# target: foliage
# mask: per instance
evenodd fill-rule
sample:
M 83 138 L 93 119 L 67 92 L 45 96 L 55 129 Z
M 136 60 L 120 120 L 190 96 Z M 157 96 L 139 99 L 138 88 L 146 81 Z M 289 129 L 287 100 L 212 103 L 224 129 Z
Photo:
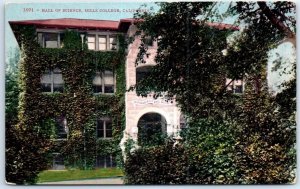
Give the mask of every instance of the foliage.
M 47 170 L 40 173 L 39 174 L 37 183 L 49 182 L 52 182 L 70 180 L 89 179 L 103 178 L 110 177 L 119 177 L 123 176 L 122 170 L 117 168 L 102 168 L 104 169 L 86 170 L 78 170 L 80 169 L 74 170 L 65 170 L 59 171 Z
M 234 160 L 234 156 L 235 130 L 236 129 L 229 124 L 204 119 L 196 121 L 190 123 L 188 129 L 182 133 L 185 143 L 174 146 L 173 142 L 169 140 L 167 143 L 155 147 L 144 146 L 127 153 L 124 169 L 127 184 L 230 184 L 237 183 L 237 173 L 238 171 Z
M 81 40 L 78 33 L 74 31 L 66 31 L 64 37 L 64 46 L 60 49 L 51 49 L 41 48 L 35 40 L 34 36 L 36 28 L 28 26 L 14 26 L 13 30 L 22 49 L 22 55 L 20 65 L 20 72 L 19 85 L 20 89 L 18 118 L 19 118 L 16 129 L 18 138 L 21 145 L 12 144 L 16 149 L 15 154 L 7 151 L 7 156 L 12 158 L 12 161 L 18 164 L 7 170 L 8 175 L 13 174 L 15 178 L 7 178 L 8 181 L 20 184 L 34 182 L 39 171 L 46 169 L 50 166 L 51 155 L 53 152 L 60 153 L 64 156 L 65 162 L 67 167 L 72 168 L 93 169 L 96 155 L 103 155 L 112 154 L 121 156 L 119 145 L 121 138 L 121 132 L 124 128 L 124 113 L 125 71 L 124 63 L 126 42 L 124 37 L 120 35 L 118 38 L 121 45 L 119 50 L 114 52 L 100 52 L 90 51 L 82 47 Z M 117 77 L 117 90 L 115 95 L 93 95 L 92 84 L 93 77 L 96 71 L 102 71 L 106 69 L 115 70 Z M 41 92 L 40 77 L 46 69 L 61 68 L 65 84 L 63 93 L 57 93 L 49 94 Z M 53 140 L 53 132 L 50 125 L 45 125 L 48 121 L 62 115 L 66 117 L 69 130 L 68 139 L 61 141 Z M 96 119 L 104 116 L 108 116 L 112 117 L 113 139 L 110 140 L 98 139 L 96 135 Z M 22 181 L 15 180 L 17 177 Z
M 182 3 L 160 3 L 160 10 L 156 13 L 143 13 L 137 14 L 137 19 L 144 19 L 137 25 L 140 30 L 137 34 L 141 37 L 142 41 L 136 63 L 141 64 L 148 55 L 145 39 L 149 35 L 158 45 L 157 54 L 155 58 L 157 65 L 153 67 L 148 77 L 138 84 L 139 94 L 144 95 L 153 90 L 157 97 L 167 90 L 170 96 L 174 95 L 181 110 L 190 120 L 186 136 L 185 156 L 190 160 L 183 169 L 188 170 L 192 177 L 190 183 L 254 184 L 289 183 L 294 182 L 295 176 L 295 91 L 296 81 L 294 76 L 291 81 L 284 83 L 286 88 L 275 96 L 268 94 L 266 75 L 268 52 L 278 45 L 284 38 L 295 39 L 295 8 L 294 3 L 288 2 L 267 3 L 263 2 L 241 2 L 233 3 L 229 10 L 243 23 L 244 27 L 232 37 L 232 28 L 222 29 L 222 27 L 209 27 L 209 22 L 214 16 L 211 12 L 216 4 L 203 2 L 186 2 Z M 170 149 L 155 154 L 147 148 L 138 150 L 131 163 L 140 163 L 143 168 L 139 175 L 149 174 L 142 170 L 156 171 L 156 167 L 149 166 L 153 161 L 152 156 L 164 163 L 164 156 Z M 246 84 L 244 94 L 239 96 L 226 91 L 225 78 L 238 79 L 243 79 Z M 137 182 L 142 183 L 171 183 L 158 180 L 149 181 L 148 176 L 144 176 Z M 170 163 L 168 169 L 177 169 L 177 165 Z M 187 174 L 183 173 L 176 176 L 179 180 Z M 295 72 L 296 65 L 292 65 L 292 72 Z M 125 174 L 133 175 L 133 169 Z M 182 162 L 182 157 L 178 157 L 178 162 Z M 137 162 L 137 157 L 144 160 Z M 229 35 L 232 39 L 227 41 Z M 134 183 L 134 179 L 128 181 Z
M 237 167 L 234 159 L 235 157 L 234 147 L 236 140 L 237 134 L 237 126 L 231 123 L 224 121 L 218 120 L 220 121 L 212 120 L 203 119 L 199 120 L 194 120 L 189 123 L 189 128 L 182 134 L 184 139 L 184 144 L 185 148 L 189 150 L 189 169 L 188 167 L 190 177 L 188 182 L 191 184 L 232 184 L 237 183 L 238 173 L 238 167 Z
M 187 178 L 187 170 L 188 166 L 187 155 L 184 148 L 180 146 L 173 148 L 173 143 L 169 142 L 165 145 L 162 145 L 153 147 L 136 149 L 136 150 L 132 152 L 127 154 L 125 163 L 124 167 L 125 175 L 125 183 L 130 184 L 178 184 L 185 183 Z

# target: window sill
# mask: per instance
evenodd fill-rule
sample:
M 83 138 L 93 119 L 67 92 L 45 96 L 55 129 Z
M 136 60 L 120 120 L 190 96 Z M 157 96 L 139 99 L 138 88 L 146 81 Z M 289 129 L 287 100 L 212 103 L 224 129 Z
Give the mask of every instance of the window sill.
M 104 137 L 106 138 L 102 137 L 97 137 L 97 141 L 100 140 L 113 140 L 113 137 Z
M 62 139 L 50 139 L 51 141 L 56 142 L 63 141 L 67 141 L 69 139 L 65 138 L 60 138 Z
M 112 96 L 110 95 L 115 95 L 115 93 L 94 93 L 93 92 L 94 96 L 107 95 Z

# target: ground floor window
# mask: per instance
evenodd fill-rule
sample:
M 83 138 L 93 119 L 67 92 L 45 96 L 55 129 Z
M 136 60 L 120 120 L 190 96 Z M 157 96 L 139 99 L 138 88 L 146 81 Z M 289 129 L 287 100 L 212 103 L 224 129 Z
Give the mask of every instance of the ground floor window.
M 63 156 L 59 153 L 53 153 L 53 157 L 52 168 L 54 170 L 64 170 L 65 168 Z
M 116 159 L 114 155 L 110 154 L 108 155 L 100 155 L 96 157 L 96 163 L 95 167 L 98 168 L 107 168 L 116 167 Z

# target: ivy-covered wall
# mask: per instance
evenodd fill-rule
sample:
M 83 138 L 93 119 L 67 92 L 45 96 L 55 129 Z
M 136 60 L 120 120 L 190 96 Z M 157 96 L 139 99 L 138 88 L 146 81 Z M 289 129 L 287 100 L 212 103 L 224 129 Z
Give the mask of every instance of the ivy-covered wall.
M 30 128 L 39 136 L 45 138 L 45 142 L 49 143 L 47 151 L 50 166 L 51 164 L 51 153 L 61 153 L 64 158 L 65 165 L 70 168 L 94 168 L 96 157 L 111 154 L 116 155 L 118 160 L 122 160 L 119 144 L 122 137 L 122 132 L 125 126 L 124 98 L 125 88 L 125 54 L 126 44 L 124 35 L 118 35 L 118 40 L 119 46 L 118 51 L 92 51 L 88 50 L 86 45 L 82 48 L 81 38 L 78 32 L 66 30 L 62 48 L 52 49 L 40 47 L 36 40 L 36 29 L 32 26 L 13 26 L 14 33 L 20 45 L 22 53 L 20 64 L 20 88 L 18 122 L 18 127 L 23 129 Z M 113 70 L 116 76 L 116 92 L 112 95 L 104 94 L 96 95 L 93 93 L 92 84 L 96 71 L 103 71 L 108 69 Z M 64 83 L 64 93 L 43 93 L 41 89 L 41 77 L 45 70 L 59 68 L 62 72 Z M 53 132 L 50 120 L 61 115 L 65 115 L 69 132 L 67 140 L 55 140 L 51 139 Z M 112 118 L 113 135 L 113 139 L 107 139 L 97 138 L 96 131 L 96 123 L 98 119 L 105 116 Z

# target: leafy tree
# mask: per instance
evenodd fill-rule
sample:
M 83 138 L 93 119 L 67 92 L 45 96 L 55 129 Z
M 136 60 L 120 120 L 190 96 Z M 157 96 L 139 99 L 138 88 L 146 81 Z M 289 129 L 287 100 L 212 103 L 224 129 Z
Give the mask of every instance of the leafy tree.
M 208 156 L 200 160 L 201 167 L 196 165 L 194 174 L 205 175 L 199 183 L 263 183 L 293 183 L 295 164 L 295 79 L 283 84 L 287 87 L 275 96 L 269 95 L 266 81 L 266 69 L 268 61 L 268 52 L 278 45 L 282 40 L 287 39 L 295 45 L 293 41 L 295 36 L 295 7 L 293 3 L 287 2 L 266 3 L 262 2 L 241 2 L 233 3 L 229 10 L 232 15 L 237 15 L 239 20 L 242 24 L 239 32 L 235 36 L 231 35 L 235 28 L 231 26 L 219 24 L 209 24 L 215 18 L 214 11 L 217 4 L 204 2 L 186 2 L 184 3 L 160 3 L 160 10 L 156 13 L 137 14 L 137 18 L 144 20 L 138 24 L 142 41 L 136 63 L 145 63 L 144 58 L 148 56 L 146 40 L 150 37 L 158 43 L 157 54 L 155 58 L 156 64 L 147 78 L 138 83 L 138 94 L 144 95 L 153 90 L 159 96 L 166 91 L 171 95 L 175 95 L 176 100 L 181 110 L 193 120 L 193 124 L 204 128 L 213 127 L 217 130 L 208 129 L 193 141 L 196 147 L 194 155 L 200 155 L 205 151 L 206 147 L 212 145 L 206 138 L 217 138 L 225 133 L 216 123 L 220 120 L 228 125 L 228 128 L 236 128 L 233 138 L 224 138 L 224 142 L 217 141 L 212 149 L 223 143 L 231 144 L 234 149 L 224 148 L 225 154 L 233 153 L 232 157 L 226 159 L 224 164 L 218 164 L 218 158 L 214 158 L 206 149 Z M 242 79 L 247 83 L 244 95 L 238 96 L 227 92 L 225 84 L 225 77 L 233 79 Z M 237 169 L 232 172 L 225 167 L 230 164 Z M 215 165 L 218 170 L 213 171 L 214 167 L 207 167 L 205 162 Z M 188 134 L 197 133 L 197 129 L 189 128 Z M 284 105 L 287 101 L 291 106 Z M 195 157 L 189 153 L 189 158 Z M 231 40 L 227 41 L 229 35 Z

